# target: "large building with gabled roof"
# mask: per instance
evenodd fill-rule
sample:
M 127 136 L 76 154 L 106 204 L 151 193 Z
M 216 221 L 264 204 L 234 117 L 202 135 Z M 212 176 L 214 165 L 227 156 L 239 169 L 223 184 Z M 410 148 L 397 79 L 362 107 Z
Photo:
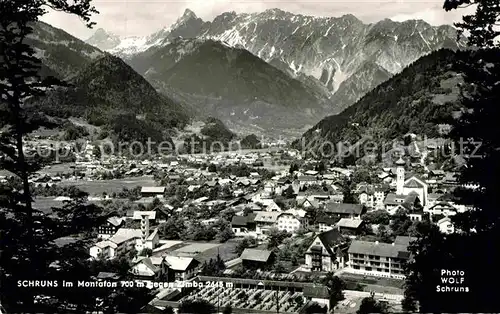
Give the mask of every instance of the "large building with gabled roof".
M 398 236 L 393 243 L 372 242 L 366 241 L 353 241 L 348 249 L 349 259 L 347 271 L 354 273 L 373 276 L 400 279 L 404 279 L 404 265 L 410 257 L 410 253 L 408 247 L 413 238 L 402 236 Z
M 305 257 L 306 263 L 306 267 L 312 271 L 327 272 L 336 270 L 345 266 L 347 259 L 347 246 L 348 248 L 347 240 L 336 228 L 328 231 L 318 234 L 306 252 Z

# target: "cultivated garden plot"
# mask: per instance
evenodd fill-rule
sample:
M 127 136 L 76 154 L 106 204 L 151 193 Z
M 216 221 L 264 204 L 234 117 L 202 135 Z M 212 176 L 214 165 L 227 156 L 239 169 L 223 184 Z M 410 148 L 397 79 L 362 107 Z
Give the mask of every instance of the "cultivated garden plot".
M 298 313 L 306 301 L 301 292 L 280 291 L 274 290 L 267 290 L 255 288 L 252 289 L 240 288 L 205 287 L 194 291 L 180 301 L 202 299 L 206 300 L 217 307 L 223 308 L 227 306 L 234 308 L 252 310 L 277 312 L 278 308 L 280 313 Z

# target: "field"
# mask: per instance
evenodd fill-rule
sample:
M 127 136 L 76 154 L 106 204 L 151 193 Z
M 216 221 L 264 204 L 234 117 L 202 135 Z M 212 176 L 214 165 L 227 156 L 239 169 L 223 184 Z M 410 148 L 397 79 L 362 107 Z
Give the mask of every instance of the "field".
M 177 253 L 186 254 L 197 255 L 204 252 L 205 251 L 219 246 L 218 244 L 208 243 L 192 243 L 174 251 Z
M 61 201 L 58 201 L 54 200 L 54 197 L 36 197 L 34 200 L 33 204 L 33 208 L 37 209 L 45 213 L 50 213 L 52 212 L 51 208 L 55 207 L 59 208 L 63 206 L 65 204 Z
M 228 261 L 234 259 L 238 257 L 238 255 L 234 253 L 236 247 L 239 241 L 234 239 L 232 239 L 224 243 L 216 243 L 212 248 L 208 249 L 201 253 L 197 255 L 198 259 L 202 261 L 206 260 L 210 260 L 210 258 L 216 258 L 218 253 L 223 261 Z
M 343 271 L 343 273 L 337 275 L 347 283 L 348 289 L 352 289 L 357 283 L 363 287 L 363 291 L 373 291 L 378 293 L 397 294 L 403 294 L 403 290 L 404 280 L 393 279 L 387 278 L 380 278 L 347 273 Z
M 123 188 L 132 189 L 138 186 L 155 186 L 156 184 L 151 176 L 143 176 L 141 177 L 120 179 L 108 180 L 86 181 L 87 180 L 69 181 L 65 181 L 60 183 L 61 186 L 76 186 L 80 189 L 86 192 L 90 195 L 102 195 L 103 191 L 108 194 L 117 193 L 123 190 Z

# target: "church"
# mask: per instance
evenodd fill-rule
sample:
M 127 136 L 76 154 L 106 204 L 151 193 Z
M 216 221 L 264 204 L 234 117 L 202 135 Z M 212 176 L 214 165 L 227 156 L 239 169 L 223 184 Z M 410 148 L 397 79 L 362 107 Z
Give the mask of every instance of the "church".
M 428 187 L 427 183 L 423 180 L 414 175 L 412 175 L 406 178 L 405 175 L 405 164 L 404 159 L 400 158 L 396 163 L 396 195 L 409 195 L 413 192 L 417 194 L 422 206 L 426 205 L 428 198 Z
M 396 193 L 389 193 L 384 202 L 386 209 L 393 213 L 401 205 L 408 205 L 405 207 L 412 207 L 415 203 L 415 195 L 418 199 L 418 201 L 422 207 L 425 207 L 428 201 L 428 184 L 420 178 L 414 175 L 407 176 L 405 173 L 405 161 L 400 157 L 396 162 Z M 403 204 L 409 202 L 410 202 L 412 199 L 411 204 Z

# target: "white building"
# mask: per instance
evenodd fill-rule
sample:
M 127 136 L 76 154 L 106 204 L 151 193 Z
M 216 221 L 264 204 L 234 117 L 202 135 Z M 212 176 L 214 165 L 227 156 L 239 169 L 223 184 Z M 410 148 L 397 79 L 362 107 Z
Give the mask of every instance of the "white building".
M 305 257 L 305 267 L 313 271 L 328 272 L 337 270 L 344 267 L 347 259 L 347 241 L 338 230 L 334 229 L 318 234 L 306 252 Z
M 274 212 L 260 211 L 259 212 L 258 211 L 254 220 L 256 224 L 256 234 L 259 235 L 263 235 L 270 229 L 277 227 L 277 220 L 279 216 L 282 213 L 278 212 Z
M 441 219 L 436 223 L 439 228 L 440 232 L 447 234 L 455 233 L 454 232 L 455 230 L 450 218 L 449 217 L 445 217 Z
M 150 216 L 150 212 L 141 212 L 144 213 L 141 217 L 141 229 L 135 229 L 121 228 L 111 237 L 107 240 L 98 242 L 90 248 L 89 255 L 96 259 L 102 257 L 111 259 L 116 257 L 118 254 L 127 252 L 133 248 L 139 252 L 146 248 L 153 250 L 159 243 L 159 236 L 158 229 L 153 230 L 153 232 L 150 232 L 149 220 Z
M 89 253 L 93 258 L 98 259 L 101 255 L 105 258 L 113 259 L 118 255 L 126 252 L 134 248 L 138 251 L 142 249 L 142 246 L 137 246 L 137 240 L 141 241 L 142 235 L 142 231 L 139 229 L 135 229 L 121 228 L 111 237 L 107 240 L 101 241 L 92 246 Z
M 388 243 L 361 241 L 356 240 L 352 242 L 348 250 L 349 258 L 348 266 L 345 271 L 352 273 L 371 276 L 401 279 L 405 279 L 404 270 L 404 266 L 410 255 L 408 248 L 409 243 L 415 239 L 408 237 L 402 237 L 398 236 L 393 243 Z
M 428 184 L 414 175 L 405 180 L 405 171 L 404 167 L 405 163 L 401 157 L 396 163 L 397 167 L 396 170 L 396 195 L 410 195 L 412 192 L 417 194 L 422 206 L 426 206 L 428 198 Z
M 277 227 L 279 230 L 288 232 L 294 234 L 302 227 L 306 227 L 307 225 L 305 217 L 306 213 L 304 210 L 295 210 L 291 209 L 281 213 L 277 218 Z

